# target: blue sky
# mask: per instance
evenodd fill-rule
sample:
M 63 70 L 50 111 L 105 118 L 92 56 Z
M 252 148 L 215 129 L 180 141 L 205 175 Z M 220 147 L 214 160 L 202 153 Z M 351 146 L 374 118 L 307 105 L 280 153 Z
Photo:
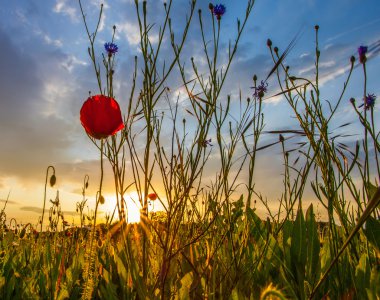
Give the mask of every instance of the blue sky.
M 43 188 L 46 167 L 53 164 L 57 170 L 58 185 L 65 212 L 73 211 L 75 203 L 80 197 L 81 184 L 86 173 L 93 174 L 89 179 L 96 187 L 98 176 L 98 153 L 84 133 L 79 120 L 79 110 L 89 91 L 96 91 L 95 77 L 87 52 L 88 43 L 77 0 L 18 0 L 0 6 L 0 137 L 2 141 L 0 149 L 0 199 L 6 198 L 9 192 L 12 202 L 8 207 L 9 215 L 16 214 L 24 221 L 35 219 L 42 204 Z M 346 75 L 350 56 L 356 54 L 359 45 L 378 45 L 380 41 L 380 4 L 378 0 L 320 0 L 257 0 L 245 30 L 222 95 L 237 95 L 240 89 L 245 97 L 251 96 L 252 76 L 256 74 L 263 79 L 273 66 L 266 44 L 268 38 L 282 51 L 298 31 L 302 32 L 298 41 L 286 60 L 296 75 L 313 76 L 315 38 L 313 25 L 320 24 L 319 46 L 322 52 L 321 57 L 322 93 L 326 100 L 336 101 Z M 118 77 L 116 88 L 116 97 L 122 107 L 126 106 L 129 95 L 134 55 L 139 56 L 137 23 L 135 14 L 134 1 L 129 0 L 104 1 L 104 12 L 96 45 L 99 55 L 103 50 L 102 45 L 111 38 L 113 24 L 117 26 L 116 41 L 120 49 L 117 58 L 116 73 Z M 282 181 L 278 175 L 281 168 L 280 149 L 274 149 L 261 155 L 258 166 L 257 182 L 264 194 Z M 274 129 L 294 128 L 295 124 L 287 104 L 280 98 L 266 100 L 264 108 L 267 130 Z M 228 9 L 221 22 L 222 37 L 222 48 L 235 38 L 237 18 L 242 18 L 246 4 L 246 0 L 222 1 Z M 344 98 L 347 103 L 337 114 L 336 124 L 354 120 L 354 114 L 348 103 L 349 97 L 362 98 L 363 75 L 360 68 L 356 68 Z M 202 48 L 199 32 L 199 24 L 196 13 L 183 54 L 183 60 L 190 64 L 190 57 L 201 63 Z M 380 61 L 379 56 L 373 54 L 368 63 L 368 92 L 380 95 L 379 67 Z M 174 0 L 172 17 L 175 30 L 179 34 L 183 27 L 183 20 L 189 7 L 189 0 Z M 94 28 L 101 0 L 82 0 L 90 28 Z M 161 23 L 164 1 L 152 0 L 148 2 L 148 16 L 150 23 Z M 206 29 L 211 23 L 206 17 L 208 12 L 208 1 L 198 1 L 197 6 L 204 12 Z M 278 86 L 270 80 L 269 95 L 278 93 Z M 173 77 L 171 89 L 175 92 L 182 84 Z M 171 55 L 169 45 L 163 47 L 163 54 Z M 348 129 L 360 133 L 357 124 Z M 269 197 L 274 199 L 281 195 L 268 192 Z M 263 140 L 268 141 L 276 137 L 263 136 Z M 53 190 L 50 198 L 56 197 Z

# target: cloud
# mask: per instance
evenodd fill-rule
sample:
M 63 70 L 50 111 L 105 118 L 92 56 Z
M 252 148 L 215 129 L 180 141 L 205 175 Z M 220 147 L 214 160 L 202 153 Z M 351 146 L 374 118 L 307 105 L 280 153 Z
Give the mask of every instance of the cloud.
M 41 214 L 43 210 L 41 207 L 29 206 L 22 206 L 24 207 L 20 207 L 19 210 L 23 211 L 32 212 L 39 214 Z M 45 208 L 45 213 L 48 212 L 47 208 L 46 210 Z
M 140 35 L 139 28 L 137 24 L 126 21 L 127 22 L 121 23 L 116 23 L 116 27 L 117 29 L 115 37 L 118 40 L 122 38 L 122 36 L 127 39 L 128 43 L 133 46 L 139 45 L 140 41 Z
M 64 68 L 69 72 L 71 73 L 74 70 L 75 66 L 86 66 L 89 64 L 85 61 L 81 60 L 75 56 L 73 55 L 69 55 L 62 61 L 61 66 Z
M 72 216 L 78 216 L 79 214 L 75 211 L 62 211 L 62 213 L 65 217 L 65 215 Z
M 67 16 L 74 22 L 78 22 L 79 20 L 79 15 L 76 9 L 68 4 L 68 0 L 57 0 L 55 5 L 53 9 L 53 12 Z
M 15 204 L 20 204 L 18 202 L 10 200 L 2 199 L 0 199 L 0 203 Z
M 69 133 L 74 128 L 69 120 L 71 115 L 60 115 L 48 114 L 49 108 L 49 95 L 52 91 L 51 81 L 45 79 L 56 80 L 55 84 L 64 87 L 70 86 L 70 80 L 66 80 L 63 86 L 64 74 L 58 75 L 56 66 L 52 68 L 51 64 L 57 65 L 55 61 L 63 55 L 58 55 L 54 52 L 45 54 L 41 46 L 39 56 L 35 58 L 17 47 L 6 33 L 0 31 L 0 53 L 12 53 L 12 60 L 5 55 L 0 56 L 0 67 L 3 71 L 0 82 L 0 104 L 2 108 L 0 112 L 0 139 L 5 142 L 2 145 L 2 162 L 0 170 L 4 176 L 19 176 L 35 181 L 35 172 L 60 158 L 65 157 L 64 151 L 70 147 L 71 141 Z M 61 102 L 60 107 L 67 105 L 73 101 L 71 96 Z M 39 66 L 37 62 L 43 57 L 45 63 Z

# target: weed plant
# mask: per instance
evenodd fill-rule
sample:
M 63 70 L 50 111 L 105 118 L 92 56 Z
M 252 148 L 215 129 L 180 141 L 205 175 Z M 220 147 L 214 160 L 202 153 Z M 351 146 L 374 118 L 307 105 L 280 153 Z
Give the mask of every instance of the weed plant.
M 253 9 L 254 1 L 248 0 L 243 18 L 237 21 L 237 33 L 226 49 L 221 49 L 220 40 L 225 7 L 210 4 L 209 11 L 196 10 L 197 0 L 191 0 L 181 35 L 175 35 L 171 18 L 173 0 L 163 4 L 164 16 L 161 25 L 149 23 L 147 2 L 135 0 L 140 39 L 141 56 L 136 57 L 130 97 L 123 116 L 124 128 L 114 135 L 98 139 L 88 136 L 99 150 L 101 179 L 93 213 L 85 211 L 89 175 L 85 175 L 82 188 L 83 200 L 75 205 L 81 222 L 78 226 L 70 226 L 61 212 L 59 194 L 50 204 L 48 226 L 43 228 L 49 174 L 52 189 L 56 180 L 55 168 L 50 165 L 47 170 L 43 213 L 38 224 L 19 225 L 13 218 L 8 222 L 4 207 L 0 214 L 0 294 L 2 299 L 336 299 L 380 299 L 379 247 L 380 243 L 379 203 L 380 195 L 378 184 L 380 166 L 378 157 L 380 148 L 374 117 L 374 96 L 366 91 L 366 51 L 359 52 L 359 62 L 354 56 L 339 99 L 329 102 L 323 100 L 320 89 L 318 32 L 320 27 L 315 26 L 315 78 L 299 78 L 285 62 L 285 58 L 297 41 L 297 35 L 283 53 L 268 40 L 268 48 L 274 64 L 264 81 L 253 75 L 253 95 L 245 100 L 241 94 L 237 99 L 221 96 L 243 32 Z M 344 135 L 335 134 L 331 124 L 339 107 L 347 103 L 346 87 L 355 68 L 362 69 L 365 80 L 362 100 L 350 100 L 363 128 L 363 137 L 353 148 L 345 144 Z M 271 210 L 265 197 L 256 189 L 254 177 L 258 155 L 271 146 L 282 150 L 284 171 L 283 186 L 275 187 L 282 192 L 277 211 Z M 268 132 L 279 136 L 278 141 L 264 145 L 259 141 L 265 127 L 263 105 L 269 94 L 267 80 L 277 76 L 281 96 L 286 100 L 298 122 L 297 129 Z M 103 55 L 100 63 L 95 43 L 102 13 L 101 7 L 97 26 L 93 32 L 89 26 L 80 0 L 79 4 L 89 40 L 88 52 L 94 68 L 100 95 L 118 98 L 114 93 L 115 61 L 116 51 Z M 104 163 L 109 163 L 113 171 L 116 201 L 115 212 L 106 219 L 106 224 L 97 224 L 98 208 L 105 200 L 102 193 Z M 199 22 L 203 58 L 188 58 L 183 55 L 187 35 L 193 22 Z M 136 191 L 141 208 L 141 223 L 128 224 L 126 194 L 130 191 Z M 318 222 L 313 204 L 304 208 L 304 190 L 310 186 L 327 217 L 326 222 Z M 184 110 L 179 97 L 173 100 L 168 82 L 175 73 L 181 80 L 188 104 Z M 268 219 L 261 219 L 255 211 L 259 204 L 268 210 Z M 163 43 L 168 43 L 172 50 L 172 57 L 162 57 Z M 149 211 L 151 201 L 159 201 L 164 211 Z M 295 135 L 300 141 L 295 149 L 288 140 Z M 200 70 L 197 65 L 197 59 L 205 60 L 207 68 Z M 204 28 L 205 17 L 211 20 L 212 28 Z M 158 40 L 153 41 L 152 31 L 158 28 Z M 232 106 L 240 108 L 238 114 L 231 111 Z M 210 178 L 209 169 L 216 170 Z M 191 62 L 190 70 L 184 66 Z

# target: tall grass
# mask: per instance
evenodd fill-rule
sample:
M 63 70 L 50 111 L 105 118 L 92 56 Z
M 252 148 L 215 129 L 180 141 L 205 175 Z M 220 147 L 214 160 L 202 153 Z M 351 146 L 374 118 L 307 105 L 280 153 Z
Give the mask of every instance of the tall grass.
M 188 14 L 180 36 L 175 36 L 171 19 L 172 0 L 163 5 L 164 17 L 158 31 L 158 41 L 152 42 L 153 25 L 149 23 L 147 1 L 135 3 L 140 36 L 141 57 L 136 57 L 130 99 L 124 115 L 125 128 L 115 135 L 101 141 L 90 138 L 99 151 L 102 177 L 93 216 L 84 212 L 88 179 L 86 174 L 83 184 L 83 200 L 76 205 L 80 220 L 80 227 L 68 227 L 59 206 L 59 194 L 52 206 L 47 230 L 42 231 L 43 215 L 39 232 L 30 224 L 21 229 L 13 219 L 8 224 L 4 207 L 1 213 L 0 294 L 3 299 L 39 298 L 44 299 L 347 299 L 376 299 L 380 297 L 379 246 L 379 210 L 380 192 L 375 179 L 380 176 L 378 158 L 379 145 L 372 106 L 361 109 L 353 99 L 353 108 L 363 126 L 363 138 L 351 149 L 331 128 L 331 122 L 342 103 L 347 102 L 346 88 L 355 65 L 361 65 L 366 79 L 366 62 L 356 62 L 354 57 L 340 96 L 335 102 L 324 102 L 320 88 L 318 30 L 316 25 L 315 78 L 299 78 L 285 63 L 285 58 L 296 42 L 296 36 L 283 53 L 268 40 L 269 51 L 274 65 L 263 82 L 253 75 L 253 98 L 221 96 L 243 32 L 253 9 L 254 1 L 248 0 L 244 17 L 236 22 L 237 32 L 227 51 L 221 48 L 222 18 L 216 18 L 211 11 L 196 11 L 197 0 L 190 1 Z M 262 144 L 260 138 L 265 128 L 263 106 L 268 92 L 266 82 L 272 76 L 277 77 L 281 95 L 285 98 L 298 122 L 297 128 L 284 131 L 270 131 L 280 137 L 275 143 Z M 268 202 L 255 185 L 256 162 L 261 152 L 271 147 L 281 148 L 284 168 L 282 192 L 277 211 L 270 210 Z M 86 15 L 79 1 L 89 41 L 89 51 L 100 93 L 116 98 L 113 87 L 115 68 L 114 56 L 103 56 L 102 65 L 97 61 L 96 37 L 103 9 L 93 34 L 87 24 Z M 102 202 L 103 163 L 111 164 L 114 178 L 116 201 L 114 214 L 103 224 L 97 225 L 97 211 Z M 186 39 L 195 18 L 199 23 L 203 57 L 190 58 L 191 70 L 184 69 L 190 59 L 183 55 Z M 127 191 L 136 191 L 141 208 L 141 223 L 128 224 L 126 195 Z M 326 213 L 327 222 L 317 222 L 314 205 L 304 208 L 303 195 L 309 185 Z M 187 103 L 185 108 L 178 98 L 173 100 L 168 81 L 175 72 L 182 81 Z M 149 193 L 156 193 L 164 212 L 149 211 Z M 259 204 L 268 210 L 268 219 L 262 220 L 255 211 Z M 172 57 L 162 57 L 162 46 L 168 41 L 172 50 Z M 302 139 L 295 150 L 288 145 L 292 135 Z M 199 59 L 206 61 L 206 68 L 201 70 L 196 64 Z M 204 19 L 209 18 L 213 28 L 205 28 Z M 239 112 L 232 110 L 232 106 L 239 107 Z M 368 93 L 364 85 L 364 98 Z

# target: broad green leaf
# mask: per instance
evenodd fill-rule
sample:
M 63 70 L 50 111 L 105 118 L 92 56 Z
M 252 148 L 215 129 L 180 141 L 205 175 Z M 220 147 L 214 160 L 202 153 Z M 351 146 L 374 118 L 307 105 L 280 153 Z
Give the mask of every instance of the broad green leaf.
M 366 186 L 368 193 L 368 199 L 372 199 L 375 194 L 377 190 L 377 187 L 373 185 L 369 180 L 366 184 Z
M 365 252 L 360 258 L 359 262 L 356 268 L 355 277 L 355 283 L 359 293 L 364 295 L 365 291 L 365 288 L 369 286 L 371 273 L 367 254 Z
M 117 254 L 114 254 L 114 257 L 116 264 L 119 276 L 123 279 L 122 280 L 126 282 L 127 280 L 127 271 L 124 265 L 122 260 L 121 259 Z
M 300 208 L 297 213 L 296 219 L 294 223 L 292 234 L 291 245 L 290 254 L 291 252 L 292 269 L 293 275 L 296 279 L 297 284 L 299 293 L 298 297 L 302 299 L 304 298 L 304 284 L 305 272 L 306 256 L 307 252 L 306 247 L 306 229 L 305 222 L 302 210 Z
M 312 286 L 315 282 L 318 277 L 319 279 L 320 265 L 320 260 L 319 256 L 320 252 L 320 243 L 318 231 L 312 204 L 311 203 L 306 213 L 306 223 L 307 245 L 307 256 L 306 273 L 308 281 Z
M 178 298 L 179 300 L 183 300 L 190 299 L 190 293 L 189 295 L 191 285 L 193 281 L 193 274 L 194 273 L 190 272 L 186 274 L 185 274 L 183 278 L 180 280 L 181 284 L 181 286 L 179 290 Z
M 301 266 L 304 266 L 306 261 L 306 231 L 305 222 L 302 210 L 300 209 L 299 208 L 294 224 L 292 232 L 291 247 L 291 253 L 292 259 L 296 262 Z
M 370 215 L 366 221 L 364 230 L 363 230 L 366 237 L 371 244 L 375 247 L 376 247 L 377 251 L 380 251 L 380 222 L 372 217 Z

